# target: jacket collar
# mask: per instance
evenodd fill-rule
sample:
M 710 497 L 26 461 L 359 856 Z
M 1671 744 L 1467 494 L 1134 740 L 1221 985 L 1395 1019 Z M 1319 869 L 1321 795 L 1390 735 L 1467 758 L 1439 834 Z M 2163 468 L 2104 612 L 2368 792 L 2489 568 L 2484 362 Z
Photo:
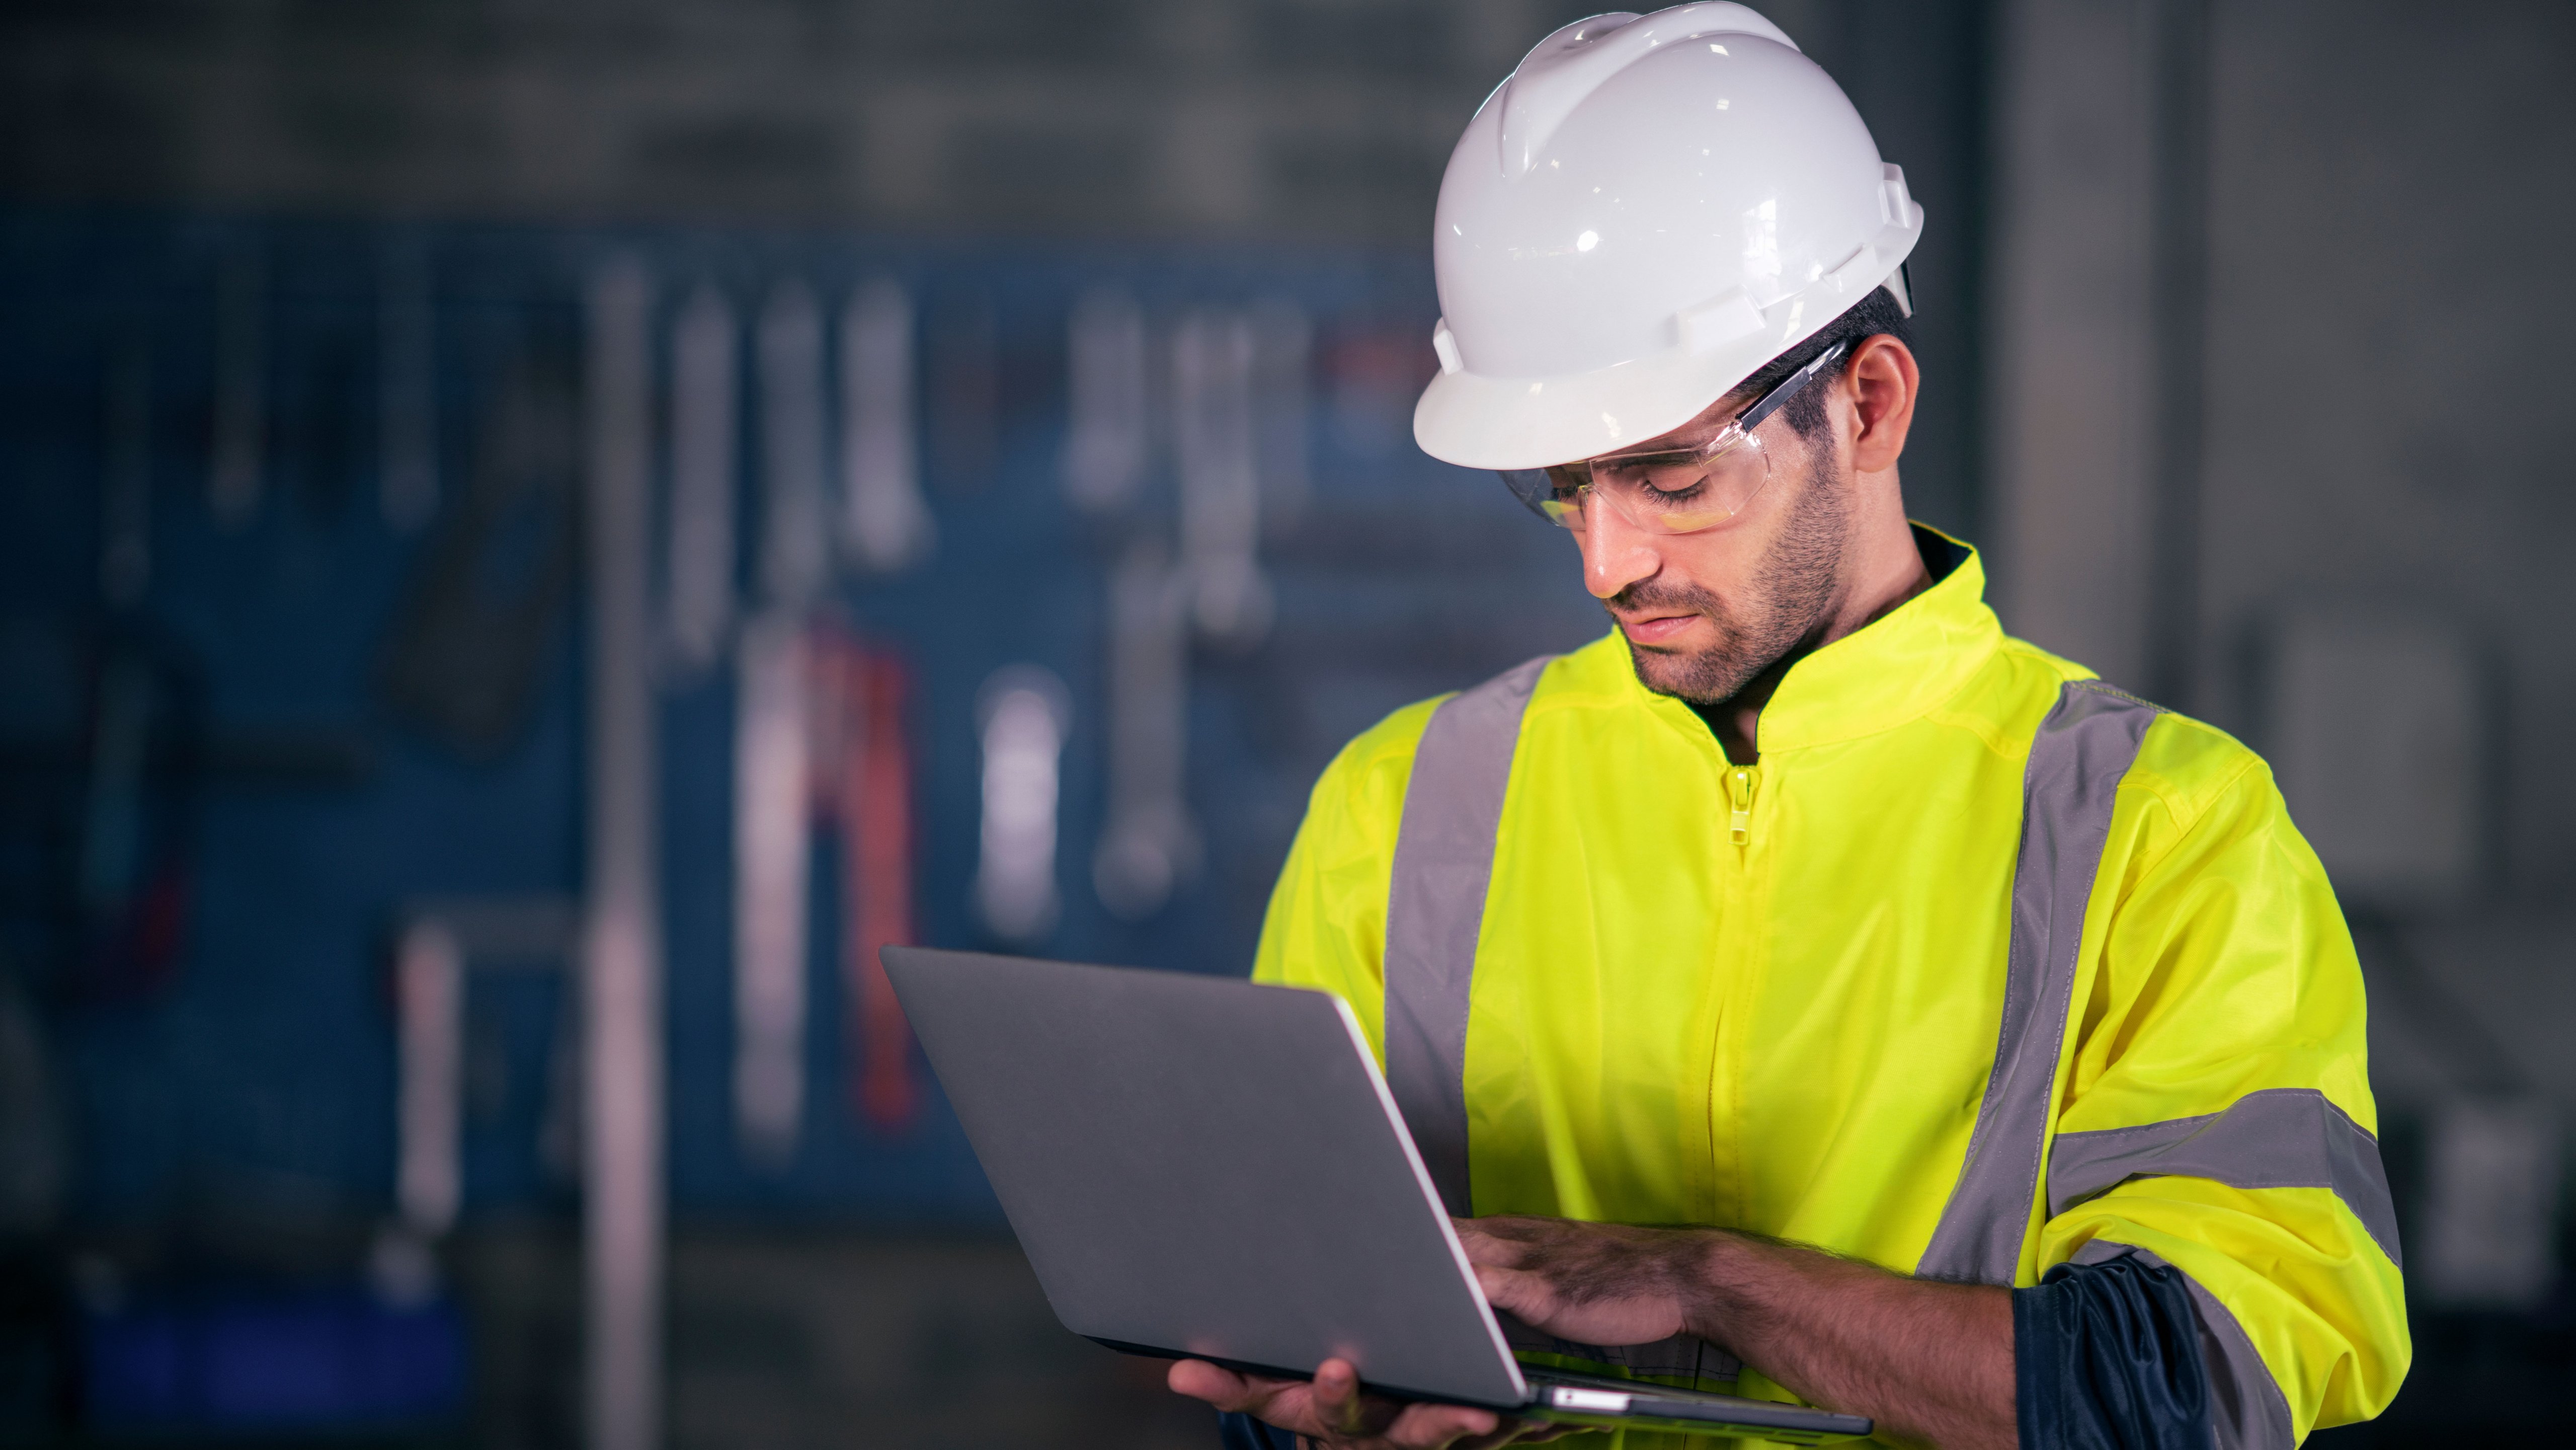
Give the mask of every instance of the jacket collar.
M 1997 651 L 2004 640 L 1998 619 L 1982 599 L 1985 580 L 1980 557 L 1971 547 L 1918 523 L 1914 537 L 1937 582 L 1879 619 L 1805 657 L 1791 667 L 1761 714 L 1757 739 L 1762 755 L 1861 738 L 1913 721 L 1951 699 Z M 1707 736 L 1707 728 L 1682 702 L 1648 693 L 1625 668 L 1629 688 L 1655 713 L 1673 716 L 1674 726 Z

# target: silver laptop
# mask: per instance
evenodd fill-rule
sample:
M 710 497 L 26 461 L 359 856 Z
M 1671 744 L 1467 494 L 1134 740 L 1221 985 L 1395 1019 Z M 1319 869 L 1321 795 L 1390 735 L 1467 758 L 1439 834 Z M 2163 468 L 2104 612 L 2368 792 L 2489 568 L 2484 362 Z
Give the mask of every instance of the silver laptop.
M 888 946 L 882 955 L 899 998 L 1058 1316 L 1069 1329 L 1117 1350 L 1162 1357 L 1194 1357 L 1258 1374 L 1303 1379 L 1326 1357 L 1348 1358 L 1374 1393 L 1482 1407 L 1536 1419 L 1698 1431 L 1813 1444 L 1868 1435 L 1869 1419 L 1634 1381 L 1575 1375 L 1519 1364 L 1488 1307 L 1350 1008 L 1331 994 L 1224 979 Z

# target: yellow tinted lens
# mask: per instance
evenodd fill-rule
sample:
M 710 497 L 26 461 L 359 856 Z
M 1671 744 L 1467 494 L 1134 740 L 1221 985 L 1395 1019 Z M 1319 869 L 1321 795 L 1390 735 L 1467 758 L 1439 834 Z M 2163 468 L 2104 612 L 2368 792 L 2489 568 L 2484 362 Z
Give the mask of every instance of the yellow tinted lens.
M 1588 490 L 1586 471 L 1578 465 L 1550 467 L 1545 472 L 1553 493 L 1537 503 L 1541 512 L 1553 522 L 1567 529 L 1578 530 L 1582 528 L 1582 506 Z

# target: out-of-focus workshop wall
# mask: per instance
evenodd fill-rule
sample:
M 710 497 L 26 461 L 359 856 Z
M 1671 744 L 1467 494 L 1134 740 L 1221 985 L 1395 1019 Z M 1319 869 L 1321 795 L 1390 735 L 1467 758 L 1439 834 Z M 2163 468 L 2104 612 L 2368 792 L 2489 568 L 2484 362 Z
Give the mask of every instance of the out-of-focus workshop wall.
M 571 980 L 599 855 L 602 669 L 601 457 L 642 460 L 657 767 L 640 779 L 659 835 L 671 1232 L 664 1425 L 675 1444 L 841 1444 L 860 1425 L 902 1444 L 1197 1444 L 1206 1419 L 1053 1326 L 938 1098 L 857 966 L 877 933 L 1202 970 L 1241 971 L 1306 788 L 1340 742 L 1390 709 L 1602 629 L 1563 543 L 1483 478 L 1423 460 L 1405 431 L 1436 311 L 1424 243 L 1441 167 L 1466 117 L 1531 42 L 1587 8 L 1541 0 L 1269 0 L 1060 3 L 160 4 L 14 6 L 0 21 L 0 862 L 1 1193 L 17 1267 L 0 1305 L 0 1428 L 440 1435 L 502 1445 L 568 1445 L 583 1435 L 582 1022 Z M 1984 21 L 1981 5 L 1798 0 L 1770 10 L 1850 90 L 1933 220 L 1912 264 L 1928 387 L 1906 470 L 1916 512 L 1973 536 L 1979 527 Z M 1046 858 L 1025 828 L 1038 766 L 1054 768 Z M 1178 627 L 1162 603 L 1176 550 L 1202 583 Z
M 394 702 L 382 665 L 458 501 L 562 418 L 600 263 L 642 262 L 657 509 L 677 485 L 688 377 L 731 379 L 735 447 L 690 453 L 741 489 L 739 607 L 761 604 L 752 499 L 770 484 L 766 345 L 823 387 L 818 439 L 868 408 L 910 417 L 937 553 L 891 580 L 854 568 L 829 593 L 856 638 L 911 670 L 916 935 L 954 944 L 1000 941 L 978 899 L 985 733 L 1008 697 L 1022 725 L 1061 719 L 1056 912 L 1020 940 L 1062 954 L 1236 971 L 1306 784 L 1338 741 L 1383 710 L 1599 628 L 1556 542 L 1481 480 L 1420 460 L 1403 433 L 1435 305 L 1422 245 L 1441 165 L 1465 117 L 1530 42 L 1586 8 L 1547 0 L 1147 0 L 925 7 L 838 0 L 449 4 L 19 4 L 0 17 L 1 618 L 9 979 L 0 998 L 0 1218 L 73 1269 L 0 1304 L 0 1351 L 43 1364 L 51 1293 L 96 1319 L 206 1326 L 156 1294 L 214 1271 L 303 1286 L 265 1321 L 429 1333 L 357 1306 L 422 1281 L 376 1234 L 397 1203 L 395 932 L 425 912 L 478 944 L 463 1065 L 468 1151 L 445 1280 L 472 1317 L 477 1436 L 523 1446 L 571 1443 L 579 1356 L 560 964 L 584 865 L 581 605 L 565 601 L 507 688 L 446 722 L 526 721 L 479 763 Z M 2555 441 L 2555 339 L 2576 317 L 2576 284 L 2550 248 L 2569 231 L 2570 11 L 2551 0 L 2475 0 L 2435 14 L 2381 0 L 1788 0 L 1764 8 L 1849 88 L 1931 223 L 1914 262 L 1927 390 L 1905 474 L 1914 511 L 1987 545 L 2007 626 L 2258 745 L 2351 907 L 2373 991 L 2374 1065 L 2409 1252 L 2422 1364 L 2386 1435 L 2460 1415 L 2496 1434 L 2564 1433 L 2571 1324 L 2561 1194 L 2576 1006 L 2576 779 L 2552 728 L 2576 701 L 2559 560 L 2576 526 Z M 812 856 L 803 1155 L 779 1173 L 740 1143 L 733 921 L 738 653 L 663 682 L 674 1239 L 669 1425 L 686 1443 L 819 1442 L 872 1415 L 917 1444 L 989 1444 L 994 1418 L 939 1421 L 940 1405 L 988 1407 L 1037 1443 L 1190 1443 L 1201 1425 L 1060 1343 L 935 1103 L 910 1138 L 869 1128 L 841 1036 L 837 830 Z M 1265 444 L 1307 487 L 1254 531 L 1277 611 L 1258 645 L 1208 638 L 1186 649 L 1183 793 L 1201 826 L 1198 871 L 1133 921 L 1103 901 L 1094 861 L 1113 817 L 1112 584 L 1132 542 L 1177 539 L 1176 348 L 1290 357 L 1302 317 L 1305 362 L 1259 373 L 1258 396 L 1307 400 Z M 196 843 L 199 888 L 178 915 L 146 890 L 111 951 L 79 935 L 85 821 Z M 191 815 L 95 788 L 103 719 L 199 741 Z M 118 578 L 196 662 L 198 716 L 136 713 L 157 655 L 109 650 Z M 427 378 L 441 512 L 402 484 L 388 376 Z M 844 395 L 856 335 L 914 341 L 915 408 Z M 1089 459 L 1105 515 L 1066 493 L 1077 314 L 1094 350 Z M 1149 357 L 1140 492 L 1118 503 L 1124 347 Z M 502 541 L 503 579 L 543 583 L 547 558 Z M 256 522 L 224 523 L 256 475 Z
M 7 22 L 0 184 L 19 197 L 247 212 L 543 222 L 820 226 L 904 235 L 1127 239 L 1144 236 L 1381 246 L 1419 257 L 1442 169 L 1465 118 L 1539 36 L 1592 10 L 1564 0 L 1010 0 L 950 8 L 832 0 L 669 1 L 343 7 L 242 1 L 222 5 L 21 6 Z M 1935 220 L 1911 265 L 1923 309 L 1928 388 L 1906 472 L 1916 512 L 1948 528 L 1976 528 L 1980 283 L 1986 33 L 1981 3 L 1784 0 L 1765 9 L 1846 87 Z
M 2373 1069 L 2404 1228 L 2419 1365 L 2395 1414 L 2344 1443 L 2427 1432 L 2565 1435 L 2575 1306 L 2566 1277 L 2565 1134 L 2576 1112 L 2576 764 L 2558 742 L 2576 696 L 2567 596 L 2576 531 L 2562 423 L 2576 278 L 2559 260 L 2576 199 L 2559 181 L 2576 149 L 2576 96 L 2555 75 L 2576 52 L 2576 10 L 2546 1 L 2485 0 L 2443 8 L 2314 0 L 2014 0 L 2000 8 L 1990 283 L 1991 516 L 2006 625 L 2240 735 L 2265 753 L 2350 914 L 2371 988 Z

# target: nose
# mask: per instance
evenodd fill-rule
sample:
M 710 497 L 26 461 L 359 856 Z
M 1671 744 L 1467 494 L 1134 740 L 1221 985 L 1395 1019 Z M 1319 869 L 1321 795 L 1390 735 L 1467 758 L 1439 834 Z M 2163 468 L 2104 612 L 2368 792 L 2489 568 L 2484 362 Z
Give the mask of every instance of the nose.
M 1605 502 L 1596 498 L 1582 511 L 1583 527 L 1575 534 L 1584 560 L 1586 589 L 1597 598 L 1608 600 L 1635 582 L 1650 577 L 1659 570 L 1661 561 L 1652 536 L 1630 524 Z

